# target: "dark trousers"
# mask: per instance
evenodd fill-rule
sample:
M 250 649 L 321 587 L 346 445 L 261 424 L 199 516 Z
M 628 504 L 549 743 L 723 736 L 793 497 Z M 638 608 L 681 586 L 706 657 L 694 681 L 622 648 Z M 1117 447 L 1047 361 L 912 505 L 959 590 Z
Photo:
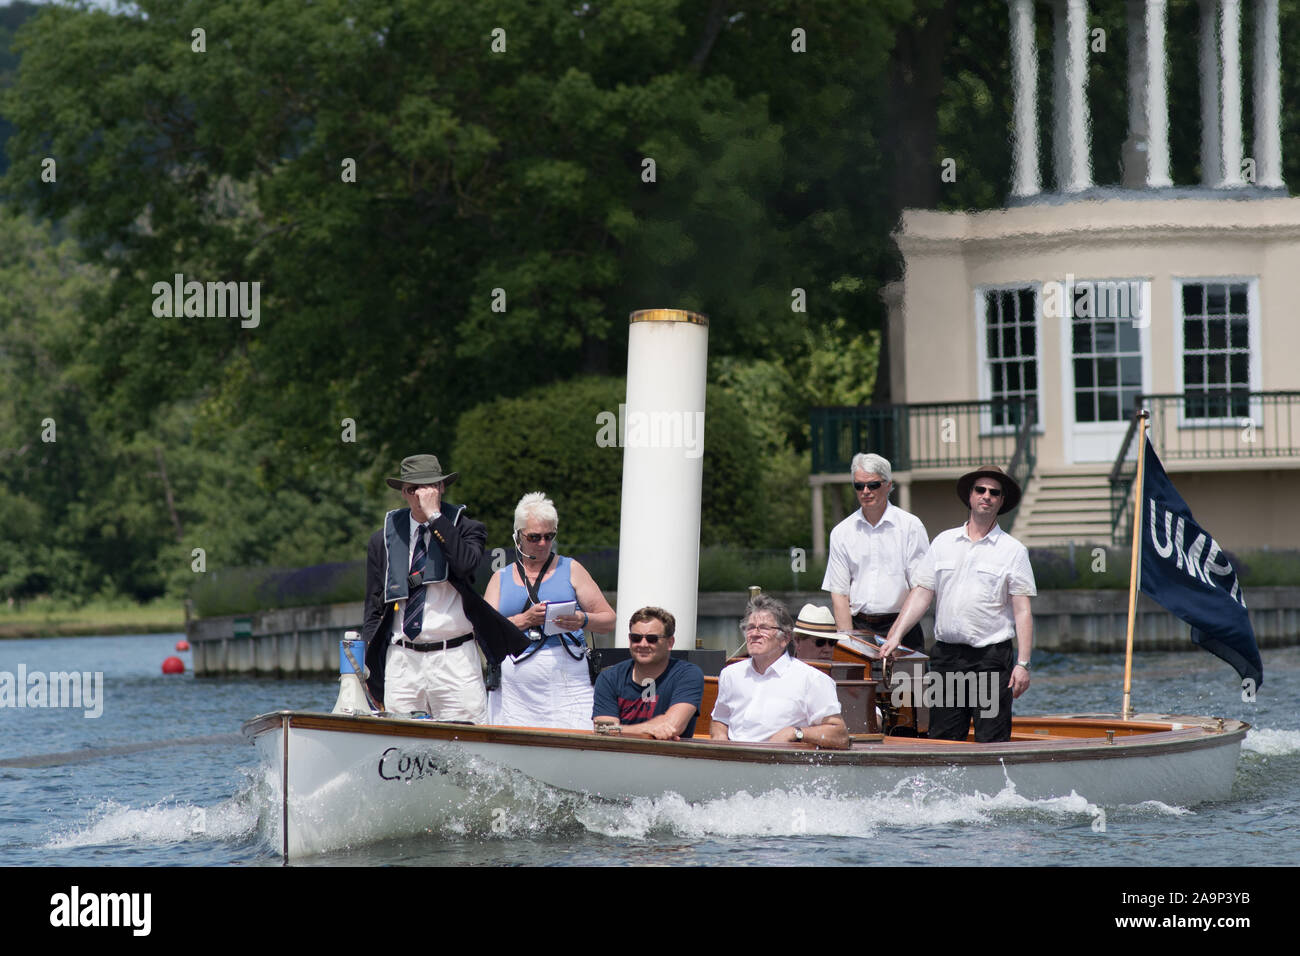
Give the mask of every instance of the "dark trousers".
M 973 720 L 975 741 L 982 743 L 1010 741 L 1012 721 L 1012 693 L 1008 685 L 1014 664 L 1014 639 L 980 648 L 936 641 L 930 655 L 930 674 L 943 682 L 939 697 L 942 705 L 930 707 L 929 737 L 933 739 L 965 740 Z M 960 675 L 952 679 L 947 675 Z
M 855 629 L 871 631 L 885 637 L 898 616 L 897 612 L 889 614 L 854 614 L 852 620 Z M 925 636 L 919 621 L 903 637 L 901 644 L 912 650 L 924 652 L 925 648 Z

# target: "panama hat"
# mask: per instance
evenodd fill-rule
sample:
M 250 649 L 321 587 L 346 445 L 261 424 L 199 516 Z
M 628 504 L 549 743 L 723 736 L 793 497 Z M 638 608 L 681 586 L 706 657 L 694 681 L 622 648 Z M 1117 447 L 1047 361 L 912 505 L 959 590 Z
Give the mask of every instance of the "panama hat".
M 800 610 L 793 629 L 795 633 L 816 637 L 833 636 L 839 633 L 833 614 L 830 609 L 809 603 Z

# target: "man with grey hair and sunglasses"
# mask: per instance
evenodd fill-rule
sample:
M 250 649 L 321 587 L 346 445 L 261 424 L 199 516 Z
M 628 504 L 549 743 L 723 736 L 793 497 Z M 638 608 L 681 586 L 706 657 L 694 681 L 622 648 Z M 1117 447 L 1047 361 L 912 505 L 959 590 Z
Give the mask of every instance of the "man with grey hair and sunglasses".
M 888 502 L 893 478 L 890 462 L 877 454 L 855 454 L 851 466 L 854 487 L 860 508 L 839 523 L 830 533 L 827 565 L 822 588 L 830 593 L 836 627 L 840 630 L 867 630 L 880 635 L 887 635 L 915 582 L 916 572 L 929 549 L 929 538 L 920 518 Z M 902 637 L 903 646 L 924 652 L 925 637 L 919 621 Z
M 762 593 L 749 602 L 742 628 L 750 658 L 724 668 L 719 678 L 717 699 L 711 715 L 710 737 L 718 740 L 785 742 L 830 749 L 848 749 L 850 742 L 834 680 L 794 656 L 793 633 L 794 621 L 782 602 Z

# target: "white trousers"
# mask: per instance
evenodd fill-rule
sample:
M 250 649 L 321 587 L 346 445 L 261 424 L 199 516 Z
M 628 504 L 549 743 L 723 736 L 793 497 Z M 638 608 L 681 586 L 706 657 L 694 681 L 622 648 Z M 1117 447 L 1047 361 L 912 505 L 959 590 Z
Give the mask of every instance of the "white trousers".
M 470 640 L 456 648 L 425 652 L 415 651 L 392 643 L 386 653 L 384 700 L 385 710 L 396 713 L 407 713 L 420 710 L 427 711 L 435 720 L 468 721 L 479 724 L 488 723 L 487 699 L 476 641 Z
M 593 692 L 586 659 L 576 660 L 562 647 L 555 646 L 542 649 L 518 664 L 508 656 L 502 665 L 501 689 L 490 694 L 491 723 L 504 725 L 591 730 L 592 724 Z

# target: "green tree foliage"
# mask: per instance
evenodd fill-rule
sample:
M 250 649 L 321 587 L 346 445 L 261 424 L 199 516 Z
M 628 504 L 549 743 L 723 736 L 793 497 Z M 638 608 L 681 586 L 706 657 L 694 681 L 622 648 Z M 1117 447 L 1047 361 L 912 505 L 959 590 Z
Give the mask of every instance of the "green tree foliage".
M 18 0 L 14 0 L 0 9 L 0 90 L 6 89 L 14 82 L 19 59 L 13 48 L 14 36 L 18 28 L 40 9 L 36 5 Z M 0 114 L 0 176 L 4 173 L 8 166 L 8 161 L 5 145 L 13 130 L 13 126 L 4 116 Z
M 758 442 L 762 464 L 757 480 L 762 484 L 765 499 L 772 504 L 764 518 L 762 548 L 811 548 L 811 504 L 808 477 L 810 470 L 810 428 L 806 410 L 812 406 L 855 405 L 868 403 L 874 389 L 879 347 L 878 335 L 851 335 L 846 319 L 840 318 L 825 326 L 806 326 L 791 359 L 784 361 L 722 357 L 711 362 L 710 379 L 736 397 Z
M 627 390 L 623 379 L 587 377 L 536 389 L 516 398 L 502 398 L 483 405 L 462 416 L 452 454 L 445 464 L 461 475 L 447 498 L 468 505 L 471 515 L 488 525 L 490 547 L 511 548 L 514 508 L 523 494 L 541 489 L 556 503 L 563 548 L 617 545 L 621 507 L 622 447 L 597 445 L 602 411 L 617 416 Z M 759 451 L 739 403 L 723 389 L 710 385 L 706 399 L 701 535 L 702 544 L 726 543 L 751 547 L 761 540 L 764 509 L 761 484 L 754 480 L 759 468 Z
M 254 565 L 293 567 L 316 563 L 345 561 L 363 556 L 368 535 L 377 527 L 388 503 L 363 470 L 337 470 L 314 463 L 300 481 L 277 483 L 259 463 L 274 451 L 266 446 L 252 443 L 251 434 L 208 425 L 189 407 L 178 404 L 157 419 L 150 437 L 139 436 L 131 445 L 153 483 L 150 515 L 166 523 L 167 536 L 156 557 L 163 577 L 172 593 L 184 593 L 201 573 Z M 169 493 L 174 504 L 163 504 Z
M 70 509 L 99 489 L 111 456 L 107 443 L 86 431 L 87 401 L 77 382 L 79 314 L 82 301 L 103 279 L 79 261 L 72 242 L 55 242 L 50 230 L 22 216 L 0 214 L 0 363 L 0 528 L 0 597 L 20 597 L 62 587 L 92 594 L 103 587 L 101 559 L 113 543 L 96 528 L 68 518 Z
M 83 390 L 77 415 L 59 423 L 84 451 L 45 481 L 60 506 L 44 520 L 69 529 L 90 526 L 118 560 L 96 553 L 89 568 L 115 567 L 116 586 L 141 594 L 185 584 L 194 547 L 212 564 L 326 561 L 356 547 L 383 510 L 381 476 L 414 447 L 446 453 L 462 414 L 485 401 L 622 365 L 627 311 L 655 303 L 711 312 L 713 353 L 771 359 L 807 348 L 802 329 L 840 311 L 868 327 L 879 309 L 859 247 L 885 248 L 882 230 L 863 227 L 874 208 L 852 179 L 877 153 L 844 117 L 869 106 L 895 21 L 909 6 L 861 1 L 830 5 L 623 0 L 576 6 L 496 3 L 240 0 L 198 8 L 147 0 L 124 12 L 59 7 L 44 9 L 21 33 L 21 67 L 2 112 L 18 129 L 8 145 L 13 162 L 0 188 L 11 200 L 68 226 L 105 278 L 82 302 L 74 348 L 51 376 Z M 155 286 L 179 274 L 188 280 L 259 282 L 261 324 L 246 330 L 233 318 L 157 315 Z M 736 506 L 754 493 L 748 484 L 705 527 L 744 544 L 762 523 Z M 710 444 L 749 435 L 716 400 Z M 808 289 L 810 313 L 790 312 L 790 290 Z M 81 492 L 91 475 L 106 479 L 111 496 Z M 790 49 L 794 24 L 807 35 L 807 54 Z M 41 179 L 45 158 L 57 161 L 57 181 Z M 340 441 L 342 422 L 353 424 L 356 441 Z
M 73 216 L 90 254 L 121 267 L 96 335 L 102 392 L 135 418 L 161 398 L 225 392 L 236 415 L 280 441 L 328 458 L 335 449 L 321 423 L 350 415 L 390 442 L 402 429 L 418 428 L 437 445 L 450 436 L 458 414 L 504 387 L 489 374 L 524 349 L 551 377 L 619 368 L 628 309 L 664 302 L 714 313 L 714 349 L 763 353 L 791 342 L 788 303 L 792 285 L 826 292 L 835 277 L 801 247 L 816 236 L 837 253 L 836 269 L 854 262 L 852 209 L 832 229 L 826 202 L 853 192 L 840 162 L 872 154 L 869 143 L 848 141 L 817 163 L 791 167 L 785 155 L 821 156 L 809 134 L 846 127 L 841 118 L 871 95 L 870 77 L 886 60 L 891 12 L 862 1 L 825 9 L 742 2 L 717 22 L 718 4 L 625 0 L 582 6 L 414 1 L 373 3 L 236 0 L 205 11 L 206 53 L 191 50 L 192 11 L 145 0 L 141 17 L 62 9 L 47 11 L 28 28 L 20 82 L 5 108 L 19 128 L 6 190 L 50 216 Z M 185 276 L 263 282 L 263 327 L 152 316 L 152 282 Z M 35 174 L 41 157 L 57 157 L 64 189 L 48 189 Z M 391 382 L 416 390 L 428 399 L 415 410 L 391 397 Z M 808 55 L 790 51 L 791 22 L 812 35 Z M 780 104 L 798 137 L 770 114 L 769 98 L 784 83 Z M 341 163 L 356 159 L 356 183 L 343 183 Z M 657 163 L 655 182 L 641 178 L 646 158 Z M 504 51 L 493 53 L 493 30 L 503 30 Z M 804 197 L 774 210 L 781 196 Z
M 782 134 L 760 89 L 742 95 L 701 50 L 712 21 L 702 5 L 666 0 L 626 0 L 581 6 L 408 0 L 369 3 L 232 0 L 203 11 L 143 0 L 138 17 L 59 8 L 45 11 L 25 30 L 20 81 L 4 106 L 17 127 L 5 191 L 46 215 L 71 220 L 92 259 L 114 265 L 114 281 L 91 330 L 98 394 L 124 428 L 139 427 L 159 401 L 203 396 L 272 445 L 271 469 L 350 463 L 334 435 L 339 419 L 353 417 L 388 450 L 411 431 L 445 445 L 461 412 L 488 398 L 523 388 L 492 373 L 522 354 L 549 379 L 619 366 L 627 309 L 659 300 L 716 313 L 715 347 L 761 351 L 789 341 L 788 295 L 795 280 L 818 286 L 820 269 L 800 257 L 792 241 L 812 206 L 776 218 L 768 214 L 769 197 L 788 186 Z M 260 281 L 263 322 L 256 330 L 229 320 L 154 316 L 152 286 L 178 273 L 204 281 Z M 868 26 L 824 16 L 820 28 L 865 29 L 881 62 L 889 37 L 871 3 L 854 4 Z M 713 36 L 723 66 L 737 70 L 751 39 L 727 30 Z M 39 181 L 39 162 L 46 155 L 58 159 L 60 189 Z M 194 52 L 191 32 L 202 19 L 207 52 Z M 769 52 L 782 63 L 794 56 L 784 39 Z M 654 183 L 641 178 L 646 158 L 658 164 Z M 343 182 L 348 160 L 356 162 L 356 182 Z M 847 100 L 831 97 L 821 108 L 842 110 Z
M 145 426 L 127 435 L 99 426 L 84 380 L 94 375 L 84 343 L 88 330 L 85 303 L 103 293 L 109 282 L 102 272 L 81 262 L 71 241 L 56 242 L 50 230 L 16 215 L 0 223 L 0 395 L 0 599 L 47 593 L 70 597 L 127 595 L 138 599 L 183 592 L 196 577 L 193 549 L 202 547 L 204 568 L 351 558 L 363 551 L 365 539 L 384 507 L 361 470 L 333 471 L 320 468 L 301 483 L 272 485 L 257 464 L 267 453 L 239 430 L 200 421 L 192 403 L 165 404 L 150 414 Z

